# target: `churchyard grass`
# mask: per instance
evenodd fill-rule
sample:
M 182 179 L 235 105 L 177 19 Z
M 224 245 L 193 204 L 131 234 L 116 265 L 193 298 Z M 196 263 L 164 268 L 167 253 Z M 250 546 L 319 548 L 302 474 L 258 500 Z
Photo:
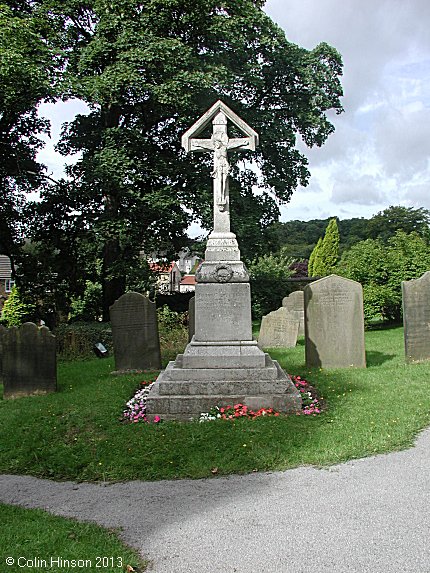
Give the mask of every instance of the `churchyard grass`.
M 41 510 L 32 510 L 0 504 L 0 518 L 3 528 L 0 544 L 0 554 L 8 565 L 4 570 L 12 571 L 30 570 L 34 573 L 44 573 L 48 570 L 53 573 L 65 573 L 78 570 L 95 571 L 100 570 L 106 573 L 112 573 L 126 570 L 127 565 L 142 571 L 146 569 L 146 565 L 134 550 L 124 545 L 118 538 L 115 530 L 107 530 L 94 524 L 80 523 L 74 520 L 51 515 Z
M 277 470 L 312 464 L 322 466 L 369 455 L 400 449 L 410 445 L 419 430 L 430 424 L 430 397 L 428 390 L 430 363 L 408 364 L 404 363 L 403 328 L 366 332 L 367 369 L 348 369 L 326 370 L 305 368 L 303 338 L 296 348 L 270 351 L 288 373 L 304 378 L 317 388 L 326 401 L 327 409 L 323 414 L 315 416 L 295 416 L 194 423 L 127 424 L 119 422 L 125 403 L 132 395 L 141 380 L 151 378 L 151 374 L 113 376 L 109 373 L 114 369 L 112 359 L 78 361 L 59 364 L 59 393 L 6 401 L 0 400 L 0 469 L 1 473 L 30 474 L 47 478 L 96 481 L 147 480 L 207 477 L 213 475 L 250 472 L 254 470 Z

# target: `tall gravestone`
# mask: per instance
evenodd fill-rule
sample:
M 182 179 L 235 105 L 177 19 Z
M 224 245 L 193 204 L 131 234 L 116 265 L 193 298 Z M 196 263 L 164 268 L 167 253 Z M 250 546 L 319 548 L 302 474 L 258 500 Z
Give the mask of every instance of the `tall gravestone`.
M 305 326 L 305 347 L 306 365 L 310 367 L 335 368 L 358 367 L 366 367 L 364 337 L 364 322 L 362 288 L 359 283 L 336 275 L 330 275 L 307 285 L 304 290 Z
M 282 300 L 282 306 L 286 308 L 289 312 L 293 316 L 299 320 L 299 336 L 304 336 L 304 294 L 302 290 L 293 292 Z
M 2 364 L 4 391 L 4 398 L 16 398 L 36 394 L 40 394 L 57 391 L 56 355 L 56 343 L 55 336 L 44 325 L 40 328 L 32 323 L 25 323 L 19 327 L 11 327 L 2 335 Z
M 289 377 L 283 371 L 280 366 L 259 348 L 252 335 L 251 307 L 249 275 L 241 259 L 236 236 L 230 231 L 229 174 L 228 150 L 254 150 L 258 142 L 258 134 L 222 102 L 218 101 L 182 136 L 182 144 L 186 151 L 210 152 L 213 158 L 213 213 L 214 227 L 208 239 L 204 261 L 196 271 L 195 308 L 195 334 L 183 353 L 177 356 L 160 375 L 149 393 L 146 404 L 147 414 L 150 418 L 157 415 L 165 419 L 187 419 L 198 416 L 217 404 L 221 406 L 241 402 L 253 409 L 272 407 L 282 412 L 295 412 L 301 409 L 300 395 Z M 242 137 L 229 137 L 228 122 L 232 124 Z M 212 134 L 210 138 L 199 137 L 212 122 Z
M 405 353 L 407 362 L 430 360 L 430 270 L 417 279 L 402 282 L 403 313 Z
M 161 360 L 156 305 L 143 295 L 136 292 L 128 292 L 121 296 L 110 308 L 110 314 L 114 352 L 115 366 L 117 372 L 135 370 L 157 370 L 161 368 Z
M 299 329 L 299 318 L 292 313 L 289 312 L 287 308 L 282 307 L 277 310 L 265 315 L 262 320 L 260 330 L 258 341 L 259 348 L 274 348 L 278 347 L 287 348 L 291 348 L 296 346 Z

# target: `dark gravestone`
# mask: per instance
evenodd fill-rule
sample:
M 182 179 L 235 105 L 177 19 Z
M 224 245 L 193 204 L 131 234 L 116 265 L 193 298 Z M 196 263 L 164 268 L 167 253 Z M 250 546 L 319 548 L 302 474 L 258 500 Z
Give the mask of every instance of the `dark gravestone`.
M 422 275 L 419 279 L 402 282 L 403 311 L 404 333 L 405 351 L 406 359 L 408 362 L 430 360 L 430 270 Z
M 3 334 L 7 332 L 7 330 L 4 326 L 0 325 L 0 382 L 1 384 L 3 380 L 3 376 L 2 371 L 3 373 L 2 360 L 3 355 L 2 340 Z
M 292 316 L 299 320 L 299 336 L 304 335 L 304 295 L 303 291 L 299 290 L 293 292 L 282 300 L 282 306 L 286 308 Z
M 2 351 L 3 357 L 2 362 L 4 390 L 4 398 L 13 398 L 56 391 L 57 387 L 56 358 L 56 344 L 55 337 L 48 328 L 43 326 L 39 329 L 34 323 L 25 323 L 18 328 L 14 327 L 8 329 L 2 336 Z
M 362 288 L 359 283 L 336 275 L 330 275 L 307 285 L 304 290 L 305 326 L 305 347 L 306 365 L 310 367 L 336 368 L 355 367 L 366 367 L 364 339 L 364 322 Z
M 116 371 L 160 369 L 161 365 L 160 347 L 157 320 L 156 305 L 141 294 L 134 292 L 128 292 L 119 298 L 110 308 L 115 364 Z
M 195 297 L 192 297 L 189 301 L 188 314 L 189 312 L 188 327 L 188 340 L 190 343 L 195 333 Z

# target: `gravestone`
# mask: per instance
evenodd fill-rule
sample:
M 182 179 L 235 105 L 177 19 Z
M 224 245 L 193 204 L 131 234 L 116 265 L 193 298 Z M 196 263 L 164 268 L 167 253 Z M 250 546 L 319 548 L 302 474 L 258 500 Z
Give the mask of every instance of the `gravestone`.
M 299 319 L 291 313 L 287 308 L 282 307 L 277 310 L 265 315 L 262 320 L 260 330 L 258 341 L 259 348 L 273 348 L 277 347 L 290 348 L 296 346 L 299 329 Z
M 304 295 L 303 291 L 299 290 L 293 292 L 282 300 L 282 306 L 288 309 L 289 313 L 293 316 L 299 320 L 299 336 L 304 336 Z
M 191 341 L 195 333 L 195 297 L 193 297 L 189 300 L 188 317 L 188 342 L 192 342 Z
M 407 362 L 424 361 L 430 359 L 430 270 L 417 279 L 402 282 L 403 313 L 405 353 Z
M 149 419 L 159 416 L 165 419 L 180 419 L 185 420 L 198 417 L 212 407 L 240 403 L 246 404 L 250 409 L 273 408 L 281 412 L 296 412 L 301 410 L 301 396 L 290 378 L 270 356 L 261 350 L 252 336 L 251 304 L 249 275 L 241 259 L 236 236 L 230 230 L 229 164 L 228 150 L 254 150 L 258 142 L 258 134 L 222 102 L 218 101 L 182 136 L 182 145 L 186 151 L 210 152 L 213 158 L 213 229 L 206 245 L 205 260 L 196 271 L 195 306 L 195 333 L 185 350 L 161 372 L 147 397 L 146 410 Z M 229 137 L 228 128 L 229 121 L 235 129 L 242 137 Z M 212 122 L 212 136 L 208 139 L 200 137 Z
M 36 394 L 40 394 L 57 391 L 56 355 L 56 342 L 55 337 L 46 326 L 38 327 L 32 323 L 25 323 L 19 327 L 11 327 L 2 335 L 2 362 L 4 393 L 4 398 L 16 398 Z
M 116 372 L 139 370 L 157 370 L 161 368 L 161 360 L 156 305 L 143 295 L 136 292 L 128 292 L 121 296 L 110 308 L 110 314 L 115 364 Z
M 310 367 L 334 368 L 357 367 L 366 367 L 364 339 L 364 322 L 362 288 L 359 283 L 336 275 L 330 275 L 307 285 L 304 290 L 305 326 L 305 347 L 306 365 Z
M 4 326 L 0 325 L 0 383 L 2 383 L 3 377 L 2 357 L 3 357 L 2 339 L 3 335 L 4 334 L 8 331 L 7 330 Z

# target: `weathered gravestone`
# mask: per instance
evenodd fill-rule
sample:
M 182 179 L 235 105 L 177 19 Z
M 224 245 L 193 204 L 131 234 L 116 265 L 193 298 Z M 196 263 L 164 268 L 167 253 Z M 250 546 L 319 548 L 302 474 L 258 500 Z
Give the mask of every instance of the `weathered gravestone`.
M 265 315 L 262 320 L 258 341 L 258 347 L 263 348 L 281 347 L 288 348 L 296 347 L 299 328 L 299 319 L 291 313 L 286 308 L 282 307 L 277 310 Z
M 117 372 L 133 370 L 157 370 L 161 368 L 161 360 L 156 305 L 143 295 L 136 292 L 128 292 L 121 296 L 110 308 L 110 314 L 114 352 L 115 366 Z
M 293 292 L 288 296 L 283 298 L 282 302 L 282 306 L 288 309 L 289 313 L 297 319 L 299 320 L 299 336 L 304 336 L 304 294 L 302 290 Z
M 364 339 L 364 322 L 362 288 L 359 283 L 336 275 L 330 275 L 307 285 L 304 290 L 305 320 L 305 347 L 306 365 L 310 367 L 336 368 L 355 367 L 366 367 Z
M 11 327 L 2 335 L 2 362 L 4 393 L 4 398 L 13 398 L 56 391 L 57 387 L 56 356 L 56 343 L 55 336 L 44 325 L 40 328 L 32 323 L 26 323 L 18 327 Z
M 7 330 L 4 326 L 0 325 L 0 382 L 2 382 L 3 373 L 2 360 L 3 355 L 2 342 L 2 337 L 7 331 Z
M 188 341 L 190 342 L 192 339 L 195 333 L 195 297 L 193 297 L 189 300 L 188 317 Z
M 407 362 L 430 360 L 430 270 L 417 279 L 402 282 L 403 311 L 404 333 L 405 353 Z
M 218 101 L 182 136 L 182 144 L 186 151 L 210 152 L 213 158 L 213 216 L 214 226 L 207 243 L 204 262 L 200 265 L 196 273 L 195 306 L 195 334 L 183 353 L 177 356 L 158 377 L 147 398 L 146 409 L 149 420 L 157 415 L 165 419 L 188 419 L 197 417 L 214 406 L 242 403 L 253 409 L 271 407 L 282 412 L 296 412 L 301 410 L 301 397 L 290 378 L 270 356 L 261 350 L 252 336 L 251 305 L 249 275 L 241 259 L 236 236 L 230 230 L 229 164 L 228 150 L 254 150 L 258 142 L 258 134 L 222 102 Z M 212 122 L 212 134 L 210 138 L 200 138 Z M 228 122 L 234 126 L 236 137 L 228 137 Z

